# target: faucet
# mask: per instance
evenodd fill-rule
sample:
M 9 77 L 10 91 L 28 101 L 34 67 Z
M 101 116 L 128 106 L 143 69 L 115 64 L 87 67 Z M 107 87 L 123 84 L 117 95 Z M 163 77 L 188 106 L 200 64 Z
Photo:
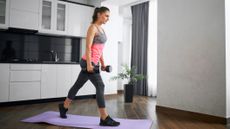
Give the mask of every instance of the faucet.
M 56 62 L 60 60 L 59 59 L 57 55 L 57 52 L 53 50 L 50 51 L 51 55 L 51 60 Z

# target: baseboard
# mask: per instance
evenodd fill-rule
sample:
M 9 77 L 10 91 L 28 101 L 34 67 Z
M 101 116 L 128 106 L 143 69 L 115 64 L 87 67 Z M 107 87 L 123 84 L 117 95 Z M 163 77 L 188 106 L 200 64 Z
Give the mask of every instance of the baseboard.
M 191 118 L 199 120 L 206 122 L 213 123 L 226 124 L 230 122 L 230 118 L 226 119 L 228 118 L 218 117 L 220 116 L 214 116 L 206 114 L 199 113 L 188 111 L 177 109 L 167 107 L 156 105 L 156 112 L 159 112 L 172 115 L 179 116 L 186 118 Z
M 124 90 L 118 90 L 117 93 L 119 94 L 123 94 L 124 92 Z
M 16 101 L 6 102 L 2 102 L 1 101 L 0 106 L 8 106 L 23 105 L 34 104 L 43 103 L 52 102 L 61 101 L 65 101 L 63 100 L 67 97 L 60 97 L 58 98 L 54 98 L 44 99 L 28 100 Z M 96 98 L 96 95 L 85 95 L 83 96 L 77 96 L 73 99 L 85 99 L 92 98 Z

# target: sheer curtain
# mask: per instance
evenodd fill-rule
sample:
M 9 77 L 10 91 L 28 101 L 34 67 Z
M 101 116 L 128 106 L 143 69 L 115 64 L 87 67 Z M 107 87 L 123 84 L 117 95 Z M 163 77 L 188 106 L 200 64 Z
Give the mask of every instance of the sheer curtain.
M 148 39 L 148 73 L 147 72 L 148 78 L 148 96 L 157 96 L 157 0 L 150 0 L 149 3 L 149 25 L 148 30 L 149 34 Z

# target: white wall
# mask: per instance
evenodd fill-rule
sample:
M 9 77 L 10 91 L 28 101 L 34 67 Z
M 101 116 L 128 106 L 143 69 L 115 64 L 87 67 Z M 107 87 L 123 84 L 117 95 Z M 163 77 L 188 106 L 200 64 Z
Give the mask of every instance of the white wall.
M 226 39 L 226 98 L 227 108 L 225 109 L 227 109 L 226 113 L 227 111 L 227 118 L 230 118 L 230 2 L 229 0 L 225 0 L 225 15 L 226 31 L 226 35 L 225 33 Z
M 103 72 L 102 74 L 104 78 L 103 79 L 105 83 L 106 87 L 105 91 L 108 93 L 117 93 L 117 81 L 111 81 L 111 77 L 114 76 L 116 76 L 118 72 L 117 73 L 118 63 L 118 42 L 121 41 L 122 37 L 122 19 L 119 15 L 119 10 L 118 6 L 115 6 L 108 4 L 102 2 L 102 6 L 105 6 L 109 8 L 110 10 L 110 19 L 107 24 L 102 27 L 104 28 L 108 39 L 105 45 L 104 52 L 103 56 L 104 54 L 105 63 L 108 65 L 112 65 L 113 69 L 112 73 L 107 73 Z
M 157 98 L 157 105 L 190 111 L 213 115 L 222 117 L 226 117 L 226 85 L 225 74 L 225 31 L 224 0 L 159 0 L 158 3 L 158 68 L 157 79 L 158 83 Z
M 131 7 L 129 6 L 119 6 L 119 13 L 123 20 L 122 27 L 122 39 L 119 45 L 118 46 L 118 61 L 118 71 L 119 73 L 123 71 L 122 65 L 128 64 L 126 65 L 130 66 L 131 64 L 131 46 L 132 24 L 132 20 Z M 124 88 L 124 84 L 127 84 L 128 82 L 128 80 L 118 80 L 118 90 L 123 90 Z

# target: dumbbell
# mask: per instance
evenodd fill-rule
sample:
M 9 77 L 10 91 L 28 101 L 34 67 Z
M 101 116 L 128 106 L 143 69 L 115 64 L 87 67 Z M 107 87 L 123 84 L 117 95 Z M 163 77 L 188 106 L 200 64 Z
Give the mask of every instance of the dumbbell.
M 112 67 L 113 66 L 107 65 L 105 69 L 106 72 L 112 72 Z
M 108 65 L 107 67 L 106 65 L 105 71 L 108 72 L 112 72 L 112 66 Z M 99 73 L 99 67 L 94 67 L 93 71 L 96 73 Z M 87 68 L 82 68 L 83 71 L 87 72 Z

